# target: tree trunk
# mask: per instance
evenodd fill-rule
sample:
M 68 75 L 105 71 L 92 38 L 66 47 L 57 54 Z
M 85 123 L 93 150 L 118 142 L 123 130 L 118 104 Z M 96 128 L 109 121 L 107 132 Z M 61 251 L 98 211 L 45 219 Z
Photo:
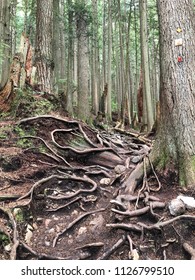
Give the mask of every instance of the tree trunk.
M 150 87 L 149 62 L 148 42 L 147 27 L 147 1 L 145 0 L 140 0 L 140 19 L 141 39 L 141 43 L 142 63 L 143 74 L 144 90 L 144 94 L 146 102 L 147 120 L 148 131 L 150 131 L 151 130 L 154 123 L 153 109 L 152 102 L 151 91 Z
M 37 73 L 37 81 L 39 90 L 44 92 L 51 93 L 53 90 L 53 74 L 54 64 L 52 56 L 52 47 L 53 25 L 53 0 L 37 0 L 37 4 L 36 35 L 36 45 L 35 49 Z
M 107 117 L 110 122 L 112 118 L 112 102 L 111 98 L 112 86 L 112 78 L 111 74 L 112 60 L 112 15 L 111 4 L 111 0 L 108 0 L 108 69 L 107 73 L 108 77 L 107 79 L 108 83 L 107 100 Z
M 9 76 L 10 66 L 10 61 L 11 51 L 10 44 L 11 46 L 10 21 L 10 1 L 8 0 L 1 0 L 0 3 L 0 58 L 2 55 L 2 62 L 0 66 L 1 67 L 0 76 L 0 89 L 4 87 L 6 84 Z
M 53 0 L 53 50 L 54 68 L 54 80 L 53 78 L 54 84 L 54 92 L 57 93 L 58 93 L 59 89 L 60 71 L 60 31 L 60 0 Z
M 184 1 L 180 0 L 174 0 L 170 1 L 158 0 L 158 7 L 160 27 L 160 47 L 161 69 L 161 79 L 160 102 L 161 113 L 160 118 L 160 127 L 158 133 L 158 137 L 153 152 L 153 157 L 158 157 L 160 163 L 167 166 L 169 162 L 173 162 L 179 174 L 179 184 L 195 188 L 195 99 L 195 76 L 194 72 L 195 66 L 195 24 L 194 20 L 195 16 L 194 10 L 193 1 L 189 0 Z
M 72 0 L 68 0 L 67 2 L 68 8 L 67 6 L 68 12 L 68 50 L 67 69 L 67 80 L 66 95 L 65 93 L 66 99 L 66 109 L 70 116 L 71 115 L 72 117 L 73 113 L 73 56 L 74 52 L 73 35 L 73 13 Z
M 86 7 L 86 1 L 84 0 L 77 0 L 77 5 L 80 5 L 80 10 L 76 12 L 78 13 L 76 14 L 77 20 L 77 28 L 78 50 L 78 118 L 84 120 L 82 121 L 87 121 L 89 116 L 89 83 L 89 60 L 88 39 L 88 26 L 87 22 L 88 14 Z

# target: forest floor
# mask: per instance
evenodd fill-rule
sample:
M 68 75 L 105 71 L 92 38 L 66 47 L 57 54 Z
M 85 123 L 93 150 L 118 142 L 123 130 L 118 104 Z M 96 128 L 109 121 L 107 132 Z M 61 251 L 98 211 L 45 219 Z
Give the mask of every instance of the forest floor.
M 106 130 L 93 128 L 79 121 L 51 113 L 37 117 L 17 118 L 17 122 L 7 118 L 0 122 L 0 259 L 110 259 L 125 260 L 129 259 L 154 260 L 179 260 L 190 259 L 194 256 L 195 240 L 195 220 L 194 211 L 187 210 L 181 215 L 175 217 L 171 215 L 168 206 L 171 200 L 182 194 L 195 197 L 195 191 L 188 191 L 179 187 L 177 183 L 177 172 L 173 169 L 165 170 L 161 173 L 155 172 L 149 160 L 149 156 L 154 140 L 134 131 L 122 131 L 112 128 Z M 151 168 L 150 176 L 146 169 L 149 164 Z

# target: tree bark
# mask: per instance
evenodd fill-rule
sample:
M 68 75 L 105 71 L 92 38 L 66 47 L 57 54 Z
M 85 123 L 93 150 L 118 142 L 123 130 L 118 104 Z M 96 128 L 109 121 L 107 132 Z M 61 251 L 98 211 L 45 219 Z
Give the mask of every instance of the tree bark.
M 6 0 L 1 0 L 0 3 L 0 55 L 2 59 L 2 62 L 0 66 L 1 67 L 0 76 L 0 90 L 2 87 L 3 89 L 6 84 L 9 76 L 10 66 L 11 46 L 10 48 L 11 43 L 10 24 L 10 0 L 4 1 Z
M 147 117 L 147 121 L 148 131 L 150 131 L 151 130 L 154 123 L 154 119 L 152 101 L 150 83 L 150 77 L 149 72 L 150 74 L 149 63 L 148 40 L 147 29 L 147 0 L 140 0 L 140 19 L 141 39 L 141 45 L 142 63 L 143 75 L 144 89 L 144 93 L 146 104 Z
M 49 93 L 52 93 L 53 89 L 53 74 L 54 64 L 52 56 L 52 47 L 53 25 L 53 0 L 37 0 L 36 29 L 36 41 L 35 54 L 36 58 L 35 58 L 37 70 L 37 81 L 40 92 L 41 91 Z
M 77 5 L 80 5 L 81 10 L 77 11 L 77 13 L 76 18 L 77 16 L 77 28 L 78 50 L 78 118 L 84 120 L 82 121 L 87 121 L 90 113 L 89 110 L 89 76 L 89 59 L 88 38 L 88 25 L 87 20 L 88 16 L 86 6 L 86 1 L 84 0 L 77 0 Z
M 159 164 L 167 166 L 172 161 L 178 171 L 180 185 L 195 187 L 195 110 L 195 76 L 194 72 L 195 66 L 195 24 L 194 20 L 195 16 L 193 2 L 189 0 L 184 1 L 180 0 L 173 0 L 171 1 L 157 0 L 160 26 L 160 48 L 161 78 L 160 101 L 161 114 L 160 117 L 160 127 L 158 133 L 158 137 L 153 152 L 153 157 L 159 159 Z M 181 39 L 178 46 L 178 39 Z

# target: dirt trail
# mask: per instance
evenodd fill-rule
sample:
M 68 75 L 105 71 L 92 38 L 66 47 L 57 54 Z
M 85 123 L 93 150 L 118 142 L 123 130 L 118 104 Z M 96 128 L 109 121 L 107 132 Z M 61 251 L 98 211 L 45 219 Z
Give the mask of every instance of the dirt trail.
M 179 188 L 176 183 L 177 175 L 174 170 L 170 170 L 163 174 L 157 174 L 148 160 L 153 141 L 134 131 L 124 132 L 119 130 L 99 131 L 79 121 L 52 115 L 44 115 L 37 117 L 24 119 L 16 123 L 1 122 L 0 162 L 0 259 L 145 259 L 190 259 L 192 254 L 188 247 L 182 244 L 187 243 L 191 249 L 195 248 L 195 217 L 193 211 L 186 211 L 184 216 L 173 220 L 168 209 L 168 203 L 180 194 L 195 195 Z M 149 177 L 145 169 L 149 164 L 152 172 Z

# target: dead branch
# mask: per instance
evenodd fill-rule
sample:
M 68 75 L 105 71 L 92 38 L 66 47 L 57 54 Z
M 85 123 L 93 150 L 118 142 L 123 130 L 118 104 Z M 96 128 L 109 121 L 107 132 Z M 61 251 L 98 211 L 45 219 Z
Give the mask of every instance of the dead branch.
M 106 227 L 109 227 L 117 229 L 123 229 L 129 231 L 133 231 L 142 233 L 142 228 L 136 224 L 128 223 L 129 224 L 125 223 L 119 223 L 115 224 L 106 224 Z
M 100 258 L 97 259 L 100 260 L 104 260 L 108 259 L 110 255 L 111 255 L 119 248 L 124 244 L 126 240 L 126 236 L 124 235 L 123 234 L 122 238 L 121 238 L 109 249 L 105 252 L 104 253 Z
M 124 129 L 116 128 L 115 126 L 114 130 L 121 133 L 122 134 L 130 135 L 131 136 L 135 138 L 141 142 L 139 143 L 145 143 L 143 144 L 151 145 L 152 141 L 149 139 L 145 138 L 145 137 L 140 135 L 140 133 L 133 132 L 122 130 Z
M 95 242 L 97 243 L 92 243 L 86 244 L 82 246 L 74 248 L 76 249 L 74 250 L 78 250 L 83 249 L 81 250 L 85 249 L 89 249 L 94 248 L 92 249 L 97 248 L 104 246 L 104 243 L 102 242 Z
M 20 196 L 21 195 L 9 194 L 11 195 L 7 194 L 5 195 L 0 195 L 0 201 L 10 200 L 14 200 L 19 198 Z
M 54 239 L 53 242 L 53 247 L 55 247 L 58 240 L 60 236 L 62 236 L 64 234 L 69 230 L 76 224 L 83 219 L 88 216 L 96 213 L 101 212 L 107 210 L 104 208 L 100 208 L 102 209 L 98 209 L 91 211 L 90 211 L 81 215 L 68 225 L 63 231 L 58 233 Z

